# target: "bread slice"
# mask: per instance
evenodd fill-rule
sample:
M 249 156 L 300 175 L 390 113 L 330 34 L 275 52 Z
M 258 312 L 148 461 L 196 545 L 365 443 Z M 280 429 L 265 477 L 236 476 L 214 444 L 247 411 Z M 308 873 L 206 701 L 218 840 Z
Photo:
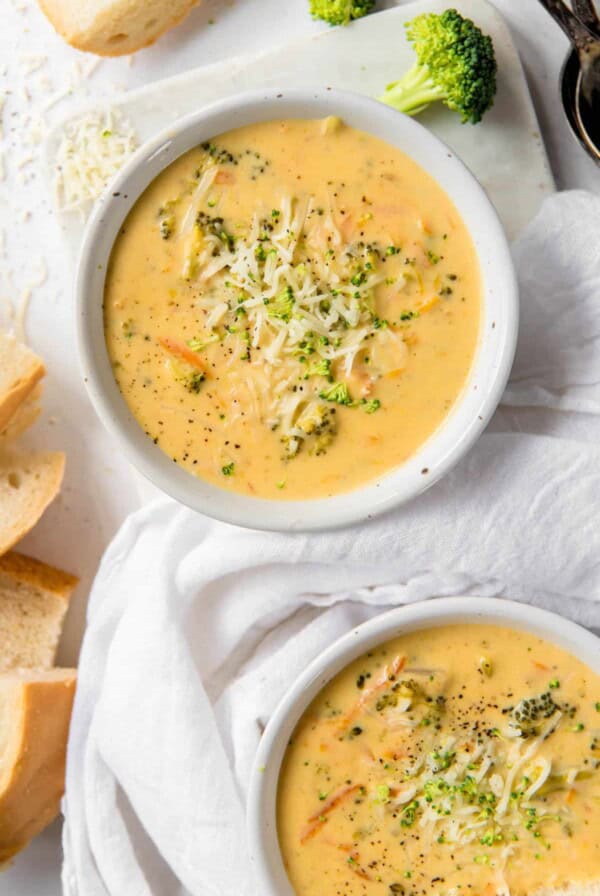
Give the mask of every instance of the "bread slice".
M 129 54 L 151 44 L 167 30 L 181 21 L 199 0 L 39 0 L 40 7 L 60 35 L 75 48 L 104 56 L 115 56 Z
M 63 621 L 71 595 L 78 582 L 76 577 L 25 555 L 15 552 L 9 552 L 0 558 L 0 673 L 22 668 L 27 669 L 50 669 L 54 664 Z
M 64 472 L 65 456 L 62 452 L 35 453 L 25 454 L 5 450 L 0 452 L 0 556 L 4 554 L 36 524 L 49 504 L 59 491 Z
M 6 445 L 20 436 L 37 420 L 41 412 L 41 407 L 38 403 L 42 393 L 42 383 L 38 383 L 14 413 L 6 427 L 0 431 L 0 448 Z
M 64 786 L 66 751 L 70 719 L 76 684 L 76 671 L 72 669 L 55 669 L 47 671 L 21 671 L 0 676 L 0 863 L 7 861 L 19 851 L 58 815 Z
M 45 373 L 44 365 L 40 358 L 31 350 L 17 341 L 16 338 L 5 332 L 0 330 L 0 433 L 4 431 L 22 403 L 32 391 Z

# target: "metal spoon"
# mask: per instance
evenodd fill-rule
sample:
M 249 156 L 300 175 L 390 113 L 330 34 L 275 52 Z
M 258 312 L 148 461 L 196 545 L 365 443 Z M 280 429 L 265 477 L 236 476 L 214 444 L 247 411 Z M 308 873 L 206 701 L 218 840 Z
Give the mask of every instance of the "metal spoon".
M 563 104 L 570 124 L 576 136 L 595 161 L 600 164 L 600 37 L 598 33 L 600 25 L 591 0 L 573 0 L 574 8 L 583 19 L 578 18 L 561 0 L 539 0 L 566 33 L 574 46 L 574 50 L 569 57 L 563 69 L 561 83 Z

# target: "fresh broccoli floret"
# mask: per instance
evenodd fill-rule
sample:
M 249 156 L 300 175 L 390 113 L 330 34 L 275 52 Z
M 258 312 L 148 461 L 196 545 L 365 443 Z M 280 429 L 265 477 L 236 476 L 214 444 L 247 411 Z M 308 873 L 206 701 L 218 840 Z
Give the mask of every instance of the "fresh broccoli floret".
M 288 323 L 291 317 L 294 301 L 293 291 L 289 285 L 273 300 L 264 300 L 267 307 L 267 313 L 269 317 L 283 320 Z
M 433 102 L 442 101 L 451 109 L 460 113 L 464 122 L 478 123 L 486 111 L 492 106 L 496 90 L 496 62 L 491 38 L 483 34 L 477 26 L 454 9 L 449 9 L 440 14 L 427 13 L 418 16 L 406 25 L 407 35 L 416 52 L 417 62 L 403 78 L 388 85 L 380 100 L 409 115 L 416 115 Z
M 346 384 L 344 383 L 336 383 L 329 388 L 321 391 L 318 396 L 324 400 L 336 403 L 342 405 L 350 406 L 353 402 Z
M 346 25 L 351 21 L 362 17 L 366 15 L 372 10 L 375 5 L 376 0 L 310 0 L 310 11 L 313 17 L 320 19 L 332 25 Z

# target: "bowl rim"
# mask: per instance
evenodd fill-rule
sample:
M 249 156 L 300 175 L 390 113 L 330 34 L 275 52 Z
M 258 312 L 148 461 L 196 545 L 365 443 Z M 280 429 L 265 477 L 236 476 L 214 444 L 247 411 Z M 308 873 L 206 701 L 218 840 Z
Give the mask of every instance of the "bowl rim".
M 519 317 L 517 284 L 508 243 L 499 219 L 483 188 L 454 152 L 418 122 L 371 98 L 329 88 L 266 89 L 249 91 L 218 101 L 174 122 L 138 148 L 97 202 L 86 225 L 75 278 L 76 337 L 83 381 L 97 414 L 131 464 L 163 492 L 195 510 L 222 521 L 256 529 L 276 531 L 314 531 L 361 523 L 415 498 L 445 475 L 467 452 L 481 434 L 498 405 L 508 379 L 516 347 Z M 323 498 L 296 500 L 252 498 L 211 484 L 184 470 L 153 444 L 129 410 L 116 385 L 105 346 L 102 310 L 105 272 L 111 250 L 123 220 L 145 189 L 165 167 L 193 146 L 241 124 L 283 117 L 320 117 L 338 112 L 354 126 L 380 137 L 415 159 L 446 192 L 465 218 L 460 202 L 467 203 L 477 221 L 477 232 L 467 224 L 478 255 L 485 290 L 479 343 L 466 387 L 436 431 L 406 462 L 353 490 Z M 435 174 L 428 165 L 429 158 L 435 160 Z
M 600 675 L 600 638 L 582 626 L 553 612 L 533 605 L 507 599 L 470 596 L 437 597 L 387 610 L 347 632 L 314 658 L 284 694 L 270 718 L 262 735 L 252 766 L 246 804 L 246 831 L 250 860 L 255 880 L 263 896 L 295 896 L 285 871 L 278 844 L 275 805 L 281 763 L 289 737 L 305 709 L 324 686 L 337 674 L 366 651 L 404 633 L 451 624 L 487 623 L 533 633 L 569 652 Z

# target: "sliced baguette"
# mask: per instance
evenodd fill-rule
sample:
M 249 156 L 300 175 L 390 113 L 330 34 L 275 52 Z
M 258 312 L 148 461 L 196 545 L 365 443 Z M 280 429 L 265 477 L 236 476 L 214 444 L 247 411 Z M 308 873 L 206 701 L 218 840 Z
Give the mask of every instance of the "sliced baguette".
M 69 43 L 78 49 L 104 56 L 115 56 L 129 54 L 151 44 L 167 30 L 181 21 L 199 0 L 39 0 L 39 5 L 58 33 Z
M 9 442 L 13 441 L 21 435 L 34 423 L 41 413 L 41 408 L 38 402 L 42 393 L 42 383 L 38 383 L 14 413 L 6 427 L 0 431 L 0 447 L 8 445 Z
M 40 358 L 31 350 L 17 341 L 13 336 L 0 330 L 0 434 L 5 430 L 22 403 L 33 390 L 45 373 L 44 365 Z
M 54 664 L 63 621 L 71 595 L 78 582 L 76 577 L 17 552 L 9 552 L 0 558 L 0 673 L 18 669 L 50 669 Z
M 64 785 L 67 738 L 76 682 L 76 671 L 69 669 L 54 669 L 45 672 L 21 671 L 0 676 L 0 863 L 7 861 L 19 851 L 54 819 L 59 811 Z
M 62 452 L 37 453 L 25 454 L 5 450 L 0 452 L 0 556 L 7 552 L 11 547 L 33 528 L 47 507 L 59 491 L 64 472 L 65 456 Z

